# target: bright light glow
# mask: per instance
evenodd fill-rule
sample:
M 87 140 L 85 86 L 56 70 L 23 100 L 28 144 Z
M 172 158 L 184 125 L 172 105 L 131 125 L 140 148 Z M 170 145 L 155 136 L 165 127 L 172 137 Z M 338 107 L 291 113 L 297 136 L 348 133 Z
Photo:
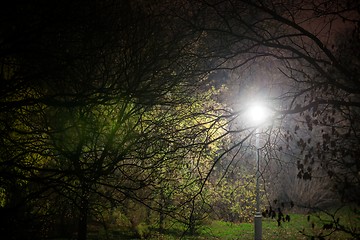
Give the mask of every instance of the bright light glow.
M 246 116 L 247 118 L 250 122 L 250 124 L 255 125 L 260 125 L 264 123 L 270 118 L 271 112 L 269 108 L 260 103 L 255 103 L 250 105 L 249 105 L 248 109 L 246 112 Z

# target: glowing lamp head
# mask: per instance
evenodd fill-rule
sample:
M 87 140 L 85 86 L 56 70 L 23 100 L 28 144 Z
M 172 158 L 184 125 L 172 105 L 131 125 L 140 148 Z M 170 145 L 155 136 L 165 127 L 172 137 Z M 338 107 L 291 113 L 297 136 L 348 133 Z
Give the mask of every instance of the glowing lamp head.
M 248 119 L 252 125 L 259 125 L 265 123 L 270 117 L 271 113 L 270 109 L 263 105 L 259 103 L 255 103 L 250 105 L 246 113 L 246 115 Z

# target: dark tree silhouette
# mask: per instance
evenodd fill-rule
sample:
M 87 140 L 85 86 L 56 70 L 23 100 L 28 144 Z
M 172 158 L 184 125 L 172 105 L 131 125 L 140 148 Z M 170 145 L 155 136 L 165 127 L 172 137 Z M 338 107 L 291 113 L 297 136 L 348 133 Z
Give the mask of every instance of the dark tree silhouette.
M 359 96 L 359 4 L 355 1 L 261 1 L 203 0 L 148 3 L 143 1 L 105 1 L 75 1 L 23 3 L 14 2 L 1 9 L 0 20 L 0 120 L 1 124 L 0 191 L 1 231 L 11 237 L 20 239 L 43 236 L 50 232 L 47 228 L 71 218 L 78 221 L 78 239 L 86 239 L 88 222 L 103 210 L 132 203 L 160 212 L 159 218 L 173 217 L 186 224 L 193 233 L 208 207 L 205 190 L 213 172 L 221 179 L 217 168 L 225 158 L 226 164 L 234 163 L 235 157 L 226 160 L 226 154 L 243 149 L 255 130 L 242 123 L 236 123 L 237 115 L 242 115 L 246 100 L 259 97 L 272 103 L 277 117 L 273 127 L 265 129 L 266 166 L 263 177 L 274 159 L 278 167 L 285 163 L 294 164 L 297 168 L 290 171 L 300 179 L 312 181 L 322 174 L 342 202 L 359 205 Z M 215 100 L 215 91 L 223 84 L 231 84 L 227 95 Z M 358 232 L 350 230 L 334 220 L 333 226 L 358 238 Z M 217 102 L 227 103 L 231 106 L 223 109 Z M 232 146 L 227 140 L 230 134 L 233 138 Z M 221 141 L 228 146 L 219 146 Z M 234 104 L 236 97 L 240 103 Z
M 359 204 L 359 171 L 358 150 L 359 82 L 359 3 L 355 1 L 292 1 L 288 2 L 276 1 L 203 1 L 199 0 L 194 5 L 194 17 L 183 18 L 184 22 L 207 37 L 210 51 L 198 57 L 211 58 L 218 69 L 231 70 L 231 74 L 238 79 L 239 91 L 234 91 L 234 95 L 251 90 L 250 94 L 243 96 L 242 100 L 255 96 L 272 100 L 280 120 L 267 145 L 278 152 L 269 155 L 269 159 L 281 157 L 279 166 L 289 161 L 298 167 L 296 173 L 299 179 L 310 180 L 323 176 L 323 181 L 328 181 L 332 191 L 346 204 Z M 351 232 L 355 238 L 359 234 L 355 230 Z M 291 154 L 297 158 L 283 159 Z
M 214 106 L 200 108 L 201 101 L 210 100 L 201 98 L 209 88 L 198 88 L 199 82 L 206 80 L 202 75 L 201 62 L 194 61 L 193 52 L 202 47 L 200 42 L 185 32 L 173 31 L 169 15 L 164 15 L 161 8 L 154 9 L 140 1 L 96 1 L 91 3 L 76 1 L 49 3 L 45 1 L 34 3 L 13 3 L 3 9 L 1 38 L 1 82 L 4 87 L 1 91 L 1 183 L 1 234 L 10 238 L 21 239 L 45 236 L 51 232 L 47 229 L 67 220 L 78 219 L 77 238 L 86 240 L 88 221 L 101 210 L 119 205 L 128 199 L 158 211 L 166 211 L 149 201 L 154 199 L 153 192 L 157 192 L 168 181 L 173 182 L 177 173 L 178 190 L 194 185 L 187 183 L 201 177 L 189 173 L 182 167 L 190 162 L 195 161 L 191 171 L 196 169 L 207 170 L 194 160 L 206 155 L 206 146 L 213 143 L 215 134 L 209 130 L 221 128 Z M 177 218 L 174 206 L 193 202 L 202 189 L 196 189 L 174 205 L 165 213 Z M 165 176 L 164 169 L 175 174 Z M 50 207 L 63 202 L 63 206 Z M 34 237 L 32 228 L 38 231 Z

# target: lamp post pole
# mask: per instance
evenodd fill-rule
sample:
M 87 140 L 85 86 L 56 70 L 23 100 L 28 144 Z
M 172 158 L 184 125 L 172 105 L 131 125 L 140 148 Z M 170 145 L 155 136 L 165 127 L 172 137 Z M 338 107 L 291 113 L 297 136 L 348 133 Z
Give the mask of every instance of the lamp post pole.
M 260 168 L 260 162 L 259 135 L 259 130 L 257 127 L 256 132 L 256 158 L 257 162 L 256 179 L 256 208 L 254 218 L 254 232 L 255 230 L 254 239 L 257 240 L 261 240 L 262 238 L 262 215 L 260 211 L 260 197 L 259 188 Z
M 259 132 L 261 126 L 268 121 L 271 116 L 270 109 L 259 102 L 251 104 L 248 109 L 246 113 L 251 125 L 256 127 L 255 132 L 255 138 L 256 144 L 255 142 L 256 152 L 256 172 L 255 176 L 256 180 L 256 207 L 254 217 L 254 240 L 262 240 L 262 215 L 260 209 L 260 189 L 259 182 L 261 174 L 260 171 L 260 149 L 259 145 L 260 135 L 260 130 Z

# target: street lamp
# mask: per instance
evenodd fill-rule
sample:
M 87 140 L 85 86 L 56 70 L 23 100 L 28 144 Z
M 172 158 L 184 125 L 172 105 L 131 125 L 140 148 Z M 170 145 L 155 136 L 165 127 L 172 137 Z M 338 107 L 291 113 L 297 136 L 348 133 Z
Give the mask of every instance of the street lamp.
M 259 141 L 259 128 L 270 118 L 271 114 L 270 109 L 260 102 L 256 102 L 248 106 L 246 113 L 246 115 L 252 126 L 256 127 L 255 133 L 256 141 L 255 148 L 256 146 L 256 158 L 257 162 L 256 181 L 256 208 L 254 218 L 254 240 L 262 240 L 262 215 L 260 211 L 260 198 L 259 189 L 260 167 L 260 155 L 259 150 L 260 152 Z
M 269 120 L 271 113 L 270 109 L 267 106 L 260 102 L 255 102 L 247 107 L 247 111 L 246 113 L 247 117 L 249 120 L 251 125 L 257 127 L 260 125 L 264 124 L 267 120 Z

